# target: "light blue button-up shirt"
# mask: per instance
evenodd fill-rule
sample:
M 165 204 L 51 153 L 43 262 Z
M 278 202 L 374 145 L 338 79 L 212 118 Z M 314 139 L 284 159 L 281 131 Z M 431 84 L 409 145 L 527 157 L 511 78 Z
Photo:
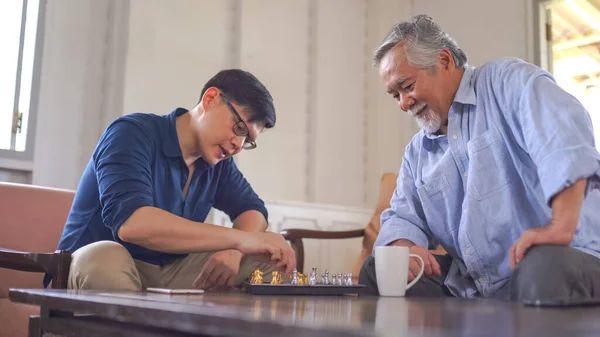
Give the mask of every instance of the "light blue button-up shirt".
M 558 86 L 550 74 L 535 66 L 513 58 L 505 58 L 490 62 L 478 68 L 467 66 L 449 112 L 447 135 L 436 136 L 420 131 L 406 148 L 396 188 L 391 201 L 391 207 L 382 213 L 380 231 L 375 246 L 387 245 L 399 239 L 407 239 L 422 247 L 435 248 L 440 242 L 454 259 L 445 283 L 454 295 L 468 298 L 481 296 L 489 297 L 506 284 L 511 275 L 508 259 L 509 247 L 528 229 L 546 225 L 551 219 L 550 198 L 580 179 L 588 177 L 589 181 L 572 246 L 600 258 L 600 170 L 600 155 L 595 147 L 591 120 L 588 113 L 577 100 Z

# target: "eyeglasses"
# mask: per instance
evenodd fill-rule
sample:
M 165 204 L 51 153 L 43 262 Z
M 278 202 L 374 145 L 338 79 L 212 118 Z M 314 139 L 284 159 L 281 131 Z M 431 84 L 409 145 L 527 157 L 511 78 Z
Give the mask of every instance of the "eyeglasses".
M 257 146 L 255 141 L 250 137 L 249 133 L 249 129 L 247 125 L 239 114 L 233 106 L 227 97 L 220 93 L 220 95 L 228 107 L 231 112 L 236 116 L 237 120 L 233 127 L 234 134 L 239 136 L 247 138 L 242 146 L 242 148 L 246 150 L 255 149 Z

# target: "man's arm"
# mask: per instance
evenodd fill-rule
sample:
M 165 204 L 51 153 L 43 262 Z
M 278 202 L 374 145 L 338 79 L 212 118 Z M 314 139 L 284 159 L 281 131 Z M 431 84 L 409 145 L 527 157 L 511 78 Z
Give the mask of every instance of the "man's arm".
M 509 262 L 512 269 L 522 261 L 525 253 L 531 246 L 544 244 L 565 245 L 570 245 L 573 239 L 586 190 L 587 180 L 580 180 L 562 191 L 552 199 L 552 220 L 545 226 L 538 228 L 531 229 L 523 233 L 519 240 L 512 245 L 509 251 Z
M 268 226 L 267 222 L 263 214 L 256 210 L 248 210 L 239 215 L 235 220 L 233 224 L 233 228 L 249 232 L 265 231 Z
M 382 246 L 389 245 L 399 240 L 404 240 L 416 245 L 427 248 L 430 244 L 430 242 L 435 240 L 427 225 L 416 188 L 413 176 L 410 167 L 410 162 L 405 155 L 402 161 L 402 165 L 398 177 L 395 189 L 390 202 L 390 207 L 382 212 L 381 219 L 381 228 L 374 246 Z M 410 151 L 407 146 L 406 152 Z
M 535 165 L 547 206 L 552 207 L 552 199 L 566 188 L 572 185 L 579 180 L 587 178 L 588 182 L 585 193 L 600 186 L 600 155 L 595 147 L 592 123 L 589 114 L 578 100 L 555 83 L 550 74 L 533 65 L 524 62 L 512 61 L 504 65 L 497 75 L 500 80 L 496 94 L 498 101 L 505 104 L 503 118 L 508 124 L 516 141 L 529 156 Z
M 600 186 L 600 155 L 594 145 L 594 138 L 591 120 L 588 113 L 579 101 L 556 84 L 550 74 L 530 64 L 518 60 L 506 63 L 498 75 L 502 84 L 497 94 L 499 101 L 506 104 L 504 117 L 511 129 L 515 139 L 532 160 L 535 165 L 547 205 L 552 208 L 552 219 L 542 227 L 527 230 L 509 249 L 509 263 L 512 267 L 521 262 L 527 249 L 533 245 L 550 244 L 569 245 L 572 241 L 577 224 L 583 201 L 587 192 Z
M 118 235 L 121 240 L 145 247 L 149 249 L 169 253 L 189 253 L 217 251 L 227 249 L 238 249 L 239 244 L 244 238 L 243 231 L 230 229 L 225 227 L 188 220 L 158 208 L 149 206 L 138 208 L 118 229 Z
M 395 190 L 390 203 L 390 207 L 383 212 L 381 218 L 381 228 L 374 246 L 381 246 L 388 245 L 409 247 L 410 253 L 420 255 L 424 262 L 424 276 L 438 275 L 441 273 L 439 265 L 436 260 L 429 252 L 427 248 L 435 240 L 428 227 L 424 219 L 424 215 L 421 207 L 413 177 L 410 168 L 410 163 L 406 157 L 402 160 L 402 165 Z M 421 267 L 415 258 L 410 260 L 408 280 L 410 282 L 419 272 Z

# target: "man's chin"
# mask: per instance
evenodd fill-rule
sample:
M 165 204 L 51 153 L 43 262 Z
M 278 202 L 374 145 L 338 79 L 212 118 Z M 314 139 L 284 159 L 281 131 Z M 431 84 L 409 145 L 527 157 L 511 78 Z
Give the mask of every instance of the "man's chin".
M 425 122 L 417 121 L 418 126 L 424 131 L 427 133 L 432 134 L 433 134 L 439 131 L 441 125 L 434 124 Z

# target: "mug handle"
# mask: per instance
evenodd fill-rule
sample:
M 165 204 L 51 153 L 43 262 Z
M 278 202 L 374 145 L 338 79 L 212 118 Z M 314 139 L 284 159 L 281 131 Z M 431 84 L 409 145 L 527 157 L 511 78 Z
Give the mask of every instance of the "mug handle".
M 409 254 L 409 260 L 411 256 L 412 257 L 415 257 L 420 261 L 421 269 L 418 275 L 406 286 L 406 290 L 407 290 L 415 284 L 421 277 L 424 271 L 424 262 L 422 258 L 419 255 L 415 254 Z

